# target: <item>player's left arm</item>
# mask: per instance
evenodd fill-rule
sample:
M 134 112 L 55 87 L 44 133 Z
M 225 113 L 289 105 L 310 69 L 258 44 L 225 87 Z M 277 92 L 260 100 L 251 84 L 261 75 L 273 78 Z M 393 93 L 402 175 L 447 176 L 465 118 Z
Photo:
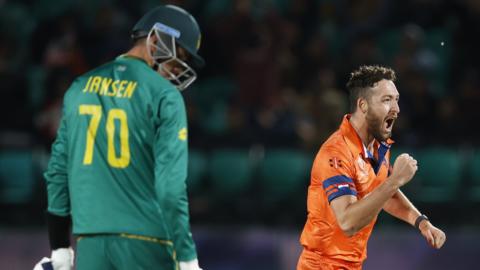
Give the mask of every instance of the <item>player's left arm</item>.
M 413 226 L 417 225 L 421 233 L 430 245 L 435 248 L 438 249 L 442 247 L 446 240 L 446 236 L 444 232 L 433 225 L 429 220 L 424 218 L 420 212 L 399 189 L 385 204 L 383 208 L 386 212 L 393 216 L 406 222 Z
M 74 252 L 70 245 L 71 218 L 70 215 L 70 199 L 68 185 L 68 171 L 67 173 L 68 160 L 67 124 L 65 118 L 65 113 L 64 111 L 57 133 L 56 139 L 52 146 L 51 155 L 47 169 L 44 175 L 46 181 L 48 201 L 48 206 L 46 216 L 50 246 L 52 252 L 51 257 L 42 259 L 35 267 L 35 269 L 49 269 L 50 265 L 54 269 L 73 269 Z
M 156 129 L 154 150 L 155 160 L 155 186 L 158 198 L 165 211 L 167 225 L 172 235 L 175 250 L 177 255 L 177 259 L 181 262 L 180 269 L 200 269 L 196 268 L 183 267 L 185 263 L 189 263 L 196 262 L 197 257 L 196 248 L 192 236 L 190 228 L 188 202 L 186 184 L 188 160 L 188 155 L 187 124 L 185 107 L 181 94 L 175 89 L 165 95 L 159 102 L 159 117 Z

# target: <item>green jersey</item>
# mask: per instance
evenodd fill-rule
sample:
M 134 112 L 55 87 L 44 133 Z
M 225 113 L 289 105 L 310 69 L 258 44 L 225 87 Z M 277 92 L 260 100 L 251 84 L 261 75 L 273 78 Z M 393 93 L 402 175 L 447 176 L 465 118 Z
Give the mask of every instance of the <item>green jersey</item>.
M 182 261 L 196 258 L 196 252 L 190 231 L 186 183 L 188 153 L 187 144 L 187 125 L 185 108 L 181 94 L 169 81 L 163 78 L 140 59 L 121 56 L 114 61 L 99 67 L 81 76 L 74 81 L 64 97 L 63 114 L 57 136 L 52 148 L 51 158 L 45 176 L 47 182 L 48 200 L 48 211 L 53 214 L 64 216 L 71 214 L 74 234 L 122 233 L 159 238 L 172 241 L 177 254 L 177 259 Z

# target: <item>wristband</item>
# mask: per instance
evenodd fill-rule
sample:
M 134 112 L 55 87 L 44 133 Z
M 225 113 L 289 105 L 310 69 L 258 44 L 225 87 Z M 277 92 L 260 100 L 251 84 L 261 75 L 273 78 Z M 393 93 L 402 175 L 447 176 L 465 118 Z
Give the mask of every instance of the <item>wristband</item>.
M 53 251 L 60 248 L 66 248 L 70 246 L 70 237 L 71 223 L 71 219 L 70 215 L 65 217 L 56 215 L 48 212 L 47 211 L 46 216 L 48 229 L 50 246 Z
M 429 221 L 428 217 L 427 216 L 422 214 L 423 215 L 418 216 L 416 219 L 414 224 L 415 228 L 419 229 L 419 226 L 421 222 L 422 221 L 424 220 Z

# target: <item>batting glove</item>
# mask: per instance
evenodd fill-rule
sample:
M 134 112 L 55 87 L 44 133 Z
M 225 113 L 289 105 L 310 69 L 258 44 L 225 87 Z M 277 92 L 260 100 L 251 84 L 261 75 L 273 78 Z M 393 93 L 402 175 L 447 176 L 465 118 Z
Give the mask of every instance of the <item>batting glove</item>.
M 203 270 L 199 267 L 198 260 L 199 259 L 195 259 L 187 262 L 179 262 L 179 266 L 180 270 Z
M 73 270 L 74 256 L 74 250 L 70 247 L 68 248 L 60 248 L 52 251 L 51 258 L 44 257 L 41 261 L 36 264 L 33 270 Z

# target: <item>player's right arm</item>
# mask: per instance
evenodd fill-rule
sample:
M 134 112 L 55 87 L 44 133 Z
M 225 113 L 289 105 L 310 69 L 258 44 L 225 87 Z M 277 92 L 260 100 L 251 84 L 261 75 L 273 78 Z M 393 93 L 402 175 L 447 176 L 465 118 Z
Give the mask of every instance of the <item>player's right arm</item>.
M 402 154 L 395 161 L 391 175 L 386 180 L 367 196 L 359 200 L 353 195 L 340 196 L 330 201 L 330 205 L 336 217 L 339 226 L 347 236 L 352 236 L 372 221 L 382 209 L 385 203 L 396 193 L 399 188 L 411 180 L 417 169 L 417 161 L 407 154 Z

